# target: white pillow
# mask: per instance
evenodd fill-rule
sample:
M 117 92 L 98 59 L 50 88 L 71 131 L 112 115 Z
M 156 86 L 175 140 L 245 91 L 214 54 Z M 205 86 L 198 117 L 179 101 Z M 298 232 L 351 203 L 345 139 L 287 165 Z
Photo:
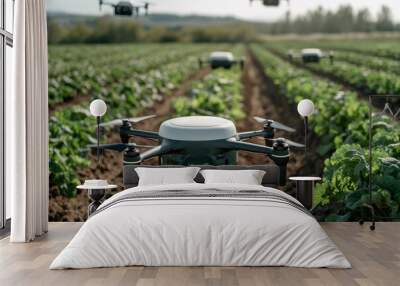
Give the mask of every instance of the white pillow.
M 196 167 L 172 168 L 147 168 L 139 167 L 134 169 L 138 175 L 139 179 L 138 186 L 159 185 L 172 184 L 176 184 L 195 183 L 194 179 L 199 172 L 200 168 Z
M 238 184 L 257 185 L 261 185 L 264 176 L 266 172 L 261 170 L 219 170 L 207 169 L 200 172 L 204 178 L 206 184 L 215 183 L 231 183 Z

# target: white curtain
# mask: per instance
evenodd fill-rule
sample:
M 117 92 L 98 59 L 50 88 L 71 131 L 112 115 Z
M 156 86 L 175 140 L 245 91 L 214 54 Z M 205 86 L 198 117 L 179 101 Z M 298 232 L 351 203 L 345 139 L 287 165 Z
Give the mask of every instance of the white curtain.
M 46 232 L 48 228 L 48 196 L 49 192 L 48 173 L 48 85 L 47 32 L 46 13 L 44 0 L 16 0 L 15 5 L 14 55 L 13 92 L 10 98 L 6 98 L 7 109 L 6 114 L 6 187 L 11 189 L 11 234 L 10 241 L 15 242 L 27 242 L 32 240 Z

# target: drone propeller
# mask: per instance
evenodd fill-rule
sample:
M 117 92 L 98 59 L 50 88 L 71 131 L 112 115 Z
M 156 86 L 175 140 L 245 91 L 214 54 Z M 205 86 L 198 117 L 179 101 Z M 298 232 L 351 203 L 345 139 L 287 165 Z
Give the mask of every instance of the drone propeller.
M 128 149 L 133 148 L 153 148 L 158 146 L 146 145 L 140 145 L 133 143 L 126 143 L 128 144 L 120 143 L 116 143 L 114 144 L 105 144 L 99 145 L 99 147 L 96 145 L 89 145 L 88 147 L 91 149 L 97 149 L 97 148 L 101 149 L 114 150 L 112 151 L 122 152 Z
M 112 3 L 104 1 L 105 0 L 99 0 L 99 11 L 102 11 L 102 7 L 103 5 L 107 5 L 113 7 L 117 6 L 116 5 Z
M 285 138 L 278 138 L 270 139 L 268 138 L 266 139 L 274 142 L 282 142 L 287 144 L 292 147 L 303 148 L 306 146 L 300 143 L 295 142 Z
M 132 124 L 135 124 L 143 121 L 148 119 L 156 117 L 156 115 L 147 115 L 149 116 L 135 117 L 122 119 L 118 119 L 103 123 L 100 124 L 101 127 L 110 127 L 121 126 L 123 123 L 123 121 L 127 121 Z
M 163 147 L 165 146 L 160 145 L 156 147 L 155 147 L 152 149 L 148 150 L 140 155 L 141 162 L 142 161 L 144 161 L 150 158 L 162 155 L 162 154 L 166 154 L 169 150 L 170 149 Z
M 146 2 L 148 1 L 144 2 L 143 3 L 143 7 L 145 11 L 145 15 L 148 15 L 149 6 L 151 5 L 155 5 L 151 2 Z
M 139 13 L 140 7 L 134 7 L 135 12 L 135 16 L 139 16 Z
M 257 122 L 262 124 L 266 124 L 275 129 L 282 130 L 289 132 L 295 132 L 295 129 L 294 129 L 276 121 L 262 118 L 257 116 L 253 117 Z

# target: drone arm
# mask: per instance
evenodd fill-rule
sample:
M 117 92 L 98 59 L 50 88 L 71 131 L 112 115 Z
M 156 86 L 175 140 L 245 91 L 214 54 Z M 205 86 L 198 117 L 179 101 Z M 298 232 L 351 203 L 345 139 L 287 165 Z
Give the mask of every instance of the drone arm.
M 153 157 L 164 155 L 170 152 L 170 151 L 177 150 L 171 145 L 160 145 L 147 151 L 141 154 L 140 155 L 140 161 L 144 161 Z
M 140 155 L 140 161 L 143 161 L 151 158 L 157 156 L 161 155 L 163 153 L 162 146 L 158 146 L 145 152 L 141 154 Z
M 121 152 L 125 150 L 127 146 L 124 144 L 120 144 L 116 143 L 118 144 L 103 144 L 99 146 L 95 145 L 89 145 L 89 148 L 96 150 L 111 150 L 119 152 Z
M 274 149 L 271 147 L 256 144 L 245 142 L 230 140 L 225 140 L 227 141 L 222 141 L 219 147 L 223 149 L 226 149 L 246 151 L 258 153 L 262 153 L 270 155 L 274 153 Z
M 160 139 L 158 132 L 141 130 L 137 129 L 133 129 L 129 130 L 123 131 L 124 135 L 131 136 L 135 136 L 152 139 Z
M 227 140 L 221 143 L 221 148 L 226 149 L 239 150 L 267 154 L 275 163 L 279 168 L 280 178 L 278 183 L 282 186 L 286 185 L 287 168 L 287 164 L 289 160 L 289 153 L 287 145 L 277 145 L 273 147 L 264 146 L 256 144 L 246 142 Z
M 238 136 L 239 140 L 251 138 L 256 137 L 264 137 L 265 135 L 265 131 L 263 130 L 257 130 L 259 131 L 254 131 L 242 132 L 238 133 Z

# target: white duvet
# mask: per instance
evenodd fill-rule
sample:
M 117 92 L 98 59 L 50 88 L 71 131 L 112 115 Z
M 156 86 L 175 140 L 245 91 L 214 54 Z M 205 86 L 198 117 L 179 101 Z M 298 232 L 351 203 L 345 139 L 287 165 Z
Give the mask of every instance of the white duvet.
M 350 268 L 350 264 L 314 218 L 290 205 L 261 199 L 231 198 L 199 198 L 157 198 L 135 201 L 125 201 L 115 204 L 93 216 L 86 222 L 68 245 L 51 264 L 50 269 L 108 267 L 135 265 L 154 266 L 280 266 Z M 294 202 L 298 201 L 278 190 L 259 186 L 224 184 L 183 184 L 173 185 L 138 187 L 126 190 L 111 197 L 102 206 L 109 204 L 121 197 L 132 192 L 179 190 L 201 190 L 212 188 L 223 191 L 260 190 L 274 194 L 283 195 Z

